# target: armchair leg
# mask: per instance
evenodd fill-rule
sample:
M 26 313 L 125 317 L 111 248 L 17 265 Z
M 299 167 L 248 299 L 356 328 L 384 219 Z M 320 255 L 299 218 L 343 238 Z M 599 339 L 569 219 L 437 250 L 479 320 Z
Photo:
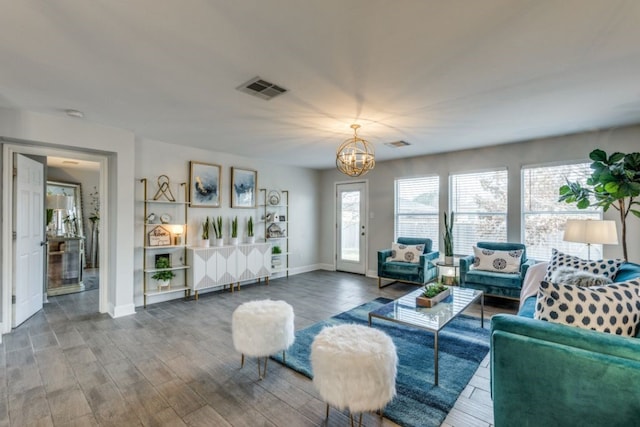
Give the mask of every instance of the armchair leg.
M 382 282 L 380 277 L 378 277 L 378 288 L 380 289 L 393 284 L 399 281 L 396 280 L 393 280 L 390 282 L 384 285 L 382 285 Z

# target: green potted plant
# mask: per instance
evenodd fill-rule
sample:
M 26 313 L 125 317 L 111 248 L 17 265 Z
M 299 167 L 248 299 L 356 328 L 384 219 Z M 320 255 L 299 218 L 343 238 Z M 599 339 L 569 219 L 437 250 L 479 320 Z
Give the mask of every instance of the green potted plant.
M 604 150 L 596 149 L 589 154 L 589 158 L 593 161 L 591 165 L 592 173 L 584 186 L 578 182 L 568 182 L 559 189 L 559 201 L 577 205 L 578 209 L 585 209 L 589 207 L 601 207 L 605 213 L 611 206 L 618 211 L 622 229 L 621 233 L 624 259 L 627 260 L 626 219 L 630 212 L 640 219 L 640 212 L 637 208 L 640 204 L 637 199 L 640 195 L 640 152 L 626 154 L 615 152 L 608 157 Z
M 282 253 L 281 247 L 276 245 L 272 247 L 272 254 L 278 255 Z
M 450 293 L 449 287 L 446 286 L 438 282 L 430 283 L 424 286 L 422 294 L 416 298 L 416 305 L 424 307 L 433 307 L 439 302 L 446 298 Z
M 451 212 L 448 219 L 447 214 L 448 213 L 444 212 L 444 223 L 443 244 L 444 248 L 445 264 L 453 264 L 454 261 L 453 236 L 454 212 Z
M 212 220 L 211 222 L 215 237 L 215 246 L 223 246 L 222 227 L 222 218 L 223 217 L 219 216 L 214 220 L 212 216 Z
M 238 232 L 238 220 L 237 216 L 232 219 L 231 224 L 231 244 L 235 246 L 238 242 L 237 236 Z
M 211 224 L 211 223 L 208 216 L 207 216 L 204 221 L 202 225 L 202 235 L 201 246 L 204 247 L 209 247 L 210 242 L 209 239 L 209 232 Z
M 247 242 L 249 243 L 253 243 L 255 242 L 253 218 L 251 216 L 248 218 L 247 225 Z
M 167 270 L 172 267 L 171 266 L 169 258 L 161 257 L 156 260 L 155 268 L 158 269 L 151 277 L 153 279 L 157 281 L 159 290 L 170 286 L 170 282 L 173 277 L 175 277 L 175 273 L 171 270 Z

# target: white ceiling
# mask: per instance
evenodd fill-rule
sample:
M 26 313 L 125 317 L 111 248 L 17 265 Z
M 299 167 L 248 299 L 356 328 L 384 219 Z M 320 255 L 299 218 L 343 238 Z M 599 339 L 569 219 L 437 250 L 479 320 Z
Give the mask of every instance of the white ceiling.
M 359 135 L 375 144 L 377 161 L 636 123 L 640 123 L 640 1 L 636 0 L 315 0 L 133 0 L 129 1 L 43 0 L 0 0 L 0 106 L 62 115 L 67 107 L 84 111 L 87 121 L 133 130 L 140 137 L 316 168 L 334 167 L 336 146 L 351 134 L 351 123 L 362 124 Z M 237 91 L 235 87 L 257 75 L 290 90 L 285 94 L 268 102 Z M 410 147 L 394 149 L 382 144 L 401 139 L 411 143 Z

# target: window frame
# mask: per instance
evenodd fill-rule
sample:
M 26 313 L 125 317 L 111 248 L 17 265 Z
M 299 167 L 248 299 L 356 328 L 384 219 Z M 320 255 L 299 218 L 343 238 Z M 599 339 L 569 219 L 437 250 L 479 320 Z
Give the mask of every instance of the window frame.
M 432 239 L 432 251 L 438 251 L 439 219 L 440 175 L 436 174 L 429 174 L 427 175 L 421 175 L 406 177 L 399 177 L 394 179 L 394 241 L 397 241 L 398 237 L 412 237 L 421 238 L 426 237 Z M 437 205 L 435 211 L 431 211 L 404 213 L 399 213 L 399 185 L 404 181 L 415 181 L 423 179 L 433 181 L 430 183 L 436 190 L 435 198 Z M 417 217 L 423 217 L 435 220 L 435 236 L 416 235 L 411 233 L 407 233 L 399 234 L 399 227 L 401 223 L 398 218 L 405 217 Z M 424 222 L 425 226 L 428 228 L 430 222 Z

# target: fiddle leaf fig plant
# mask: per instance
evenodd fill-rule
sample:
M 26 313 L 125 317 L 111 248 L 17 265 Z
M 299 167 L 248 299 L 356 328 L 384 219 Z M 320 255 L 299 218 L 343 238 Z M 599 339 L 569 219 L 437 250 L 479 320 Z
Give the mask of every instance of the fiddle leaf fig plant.
M 593 161 L 591 165 L 592 173 L 586 182 L 586 187 L 578 182 L 568 182 L 559 189 L 559 201 L 576 205 L 580 209 L 585 209 L 591 207 L 600 207 L 605 212 L 612 207 L 618 211 L 622 230 L 622 242 L 624 258 L 628 261 L 626 233 L 626 222 L 629 212 L 640 219 L 640 202 L 638 198 L 640 194 L 640 152 L 626 154 L 615 152 L 609 156 L 602 149 L 596 149 L 589 154 L 589 158 Z

